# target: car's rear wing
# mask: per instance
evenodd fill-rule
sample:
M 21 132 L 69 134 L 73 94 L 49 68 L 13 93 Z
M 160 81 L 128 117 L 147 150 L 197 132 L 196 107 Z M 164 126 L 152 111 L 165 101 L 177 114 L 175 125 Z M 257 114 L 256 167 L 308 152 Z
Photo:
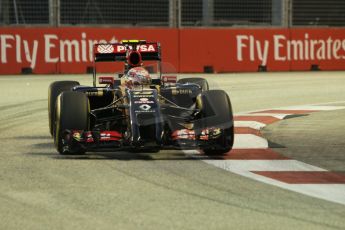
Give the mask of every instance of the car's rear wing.
M 141 40 L 125 40 L 120 43 L 112 43 L 94 44 L 94 58 L 95 62 L 116 61 L 127 61 L 127 51 L 135 51 L 139 52 L 141 56 L 141 60 L 154 60 L 161 61 L 161 56 L 160 43 L 156 42 L 148 42 Z

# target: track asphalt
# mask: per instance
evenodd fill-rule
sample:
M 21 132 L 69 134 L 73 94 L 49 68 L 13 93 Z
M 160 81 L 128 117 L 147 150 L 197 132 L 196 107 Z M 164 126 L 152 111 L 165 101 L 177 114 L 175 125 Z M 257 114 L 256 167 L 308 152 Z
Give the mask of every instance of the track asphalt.
M 345 205 L 317 198 L 258 181 L 217 167 L 204 161 L 205 159 L 196 155 L 177 151 L 163 151 L 157 154 L 99 153 L 90 153 L 84 156 L 61 156 L 56 153 L 49 134 L 47 116 L 47 88 L 50 83 L 57 80 L 68 79 L 78 80 L 83 84 L 91 84 L 91 77 L 84 75 L 71 76 L 65 75 L 43 75 L 29 76 L 0 76 L 0 229 L 258 229 L 345 229 Z M 317 72 L 295 73 L 265 73 L 201 75 L 209 80 L 211 88 L 221 88 L 227 91 L 230 95 L 235 113 L 241 115 L 252 112 L 285 107 L 345 101 L 345 72 Z M 274 152 L 281 156 L 338 173 L 344 173 L 344 110 L 314 112 L 309 115 L 276 122 L 265 127 L 262 132 L 264 137 L 281 148 L 273 148 Z M 344 106 L 343 102 L 331 105 Z

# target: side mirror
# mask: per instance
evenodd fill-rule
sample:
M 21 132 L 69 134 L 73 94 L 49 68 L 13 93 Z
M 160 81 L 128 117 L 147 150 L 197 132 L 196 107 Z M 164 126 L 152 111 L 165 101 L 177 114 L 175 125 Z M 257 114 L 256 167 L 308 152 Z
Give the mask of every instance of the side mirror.
M 176 84 L 177 80 L 177 76 L 162 76 L 161 79 L 163 85 L 166 86 L 174 86 Z
M 162 81 L 165 83 L 176 83 L 177 81 L 177 76 L 162 76 Z

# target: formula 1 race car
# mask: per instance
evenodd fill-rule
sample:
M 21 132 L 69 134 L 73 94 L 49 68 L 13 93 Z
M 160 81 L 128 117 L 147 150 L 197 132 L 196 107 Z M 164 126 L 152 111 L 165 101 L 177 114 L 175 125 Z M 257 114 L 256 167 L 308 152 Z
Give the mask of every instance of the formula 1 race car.
M 200 149 L 206 154 L 225 154 L 231 150 L 234 142 L 234 124 L 231 103 L 228 95 L 222 90 L 210 90 L 207 81 L 202 78 L 184 78 L 177 81 L 177 76 L 164 76 L 161 72 L 161 52 L 159 43 L 140 40 L 127 40 L 120 43 L 94 44 L 94 63 L 93 86 L 81 86 L 77 81 L 56 81 L 49 86 L 48 95 L 49 126 L 57 151 L 61 154 L 83 154 L 87 151 L 114 151 L 119 150 L 157 152 L 162 149 Z M 117 80 L 114 76 L 108 77 L 99 77 L 96 72 L 96 62 L 111 62 L 122 61 L 125 65 L 123 73 L 119 75 Z M 154 79 L 143 65 L 143 61 L 156 63 L 159 74 Z M 103 86 L 96 86 L 97 77 Z

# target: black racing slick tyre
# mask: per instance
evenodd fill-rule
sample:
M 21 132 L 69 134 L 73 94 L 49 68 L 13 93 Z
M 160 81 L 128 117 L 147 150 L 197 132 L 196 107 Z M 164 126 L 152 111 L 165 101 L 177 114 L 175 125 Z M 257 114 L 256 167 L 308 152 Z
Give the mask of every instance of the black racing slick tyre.
M 209 85 L 206 79 L 200 78 L 182 78 L 184 79 L 180 79 L 176 82 L 182 84 L 190 83 L 193 83 L 199 85 L 201 87 L 202 91 L 208 91 L 209 89 Z
M 89 130 L 89 115 L 90 109 L 88 97 L 84 93 L 80 92 L 71 91 L 67 91 L 60 94 L 56 100 L 55 115 L 54 141 L 56 148 L 60 154 L 81 154 L 85 153 L 85 149 L 79 146 L 68 146 L 66 138 L 66 132 L 69 130 Z
M 202 129 L 208 128 L 213 128 L 216 130 L 213 137 L 208 140 L 206 144 L 202 148 L 203 152 L 207 155 L 223 155 L 231 150 L 234 142 L 234 128 L 233 115 L 232 108 L 229 96 L 222 90 L 209 90 L 211 91 L 202 92 L 198 97 L 197 102 L 197 106 L 200 110 L 201 119 L 198 125 Z
M 80 85 L 79 82 L 75 81 L 57 81 L 52 83 L 51 83 L 48 89 L 48 112 L 49 128 L 50 134 L 53 135 L 53 128 L 54 120 L 55 108 L 56 100 L 60 93 L 64 92 L 65 91 L 69 91 L 75 86 Z

